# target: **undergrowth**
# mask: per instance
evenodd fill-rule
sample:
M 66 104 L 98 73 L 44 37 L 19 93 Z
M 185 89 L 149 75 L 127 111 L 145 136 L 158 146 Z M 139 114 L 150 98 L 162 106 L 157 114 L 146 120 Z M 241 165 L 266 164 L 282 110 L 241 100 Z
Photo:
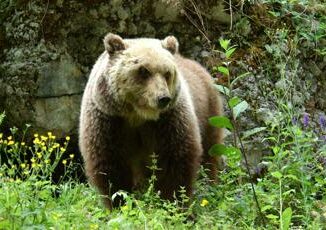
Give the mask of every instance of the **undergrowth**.
M 73 178 L 69 178 L 69 172 L 73 167 L 73 157 L 46 162 L 53 155 L 64 153 L 68 141 L 58 144 L 53 135 L 49 133 L 50 140 L 35 134 L 31 145 L 15 140 L 13 135 L 5 137 L 1 133 L 0 144 L 1 153 L 0 196 L 0 229 L 50 228 L 61 229 L 71 228 L 76 229 L 167 229 L 174 228 L 181 229 L 196 228 L 255 229 L 259 226 L 263 228 L 255 203 L 252 197 L 252 190 L 245 170 L 241 167 L 239 154 L 229 152 L 227 169 L 220 174 L 220 181 L 218 185 L 211 185 L 204 169 L 200 171 L 200 178 L 197 182 L 194 196 L 189 205 L 189 198 L 184 195 L 181 201 L 170 202 L 162 200 L 153 188 L 156 180 L 155 173 L 157 169 L 155 154 L 153 157 L 151 169 L 153 173 L 149 181 L 149 185 L 145 191 L 132 194 L 121 191 L 117 195 L 123 196 L 126 201 L 124 205 L 110 212 L 104 209 L 96 192 L 86 184 L 74 182 Z M 318 147 L 318 140 L 313 132 L 304 129 L 304 124 L 290 122 L 272 137 L 267 138 L 270 142 L 274 155 L 265 159 L 268 163 L 270 172 L 263 179 L 259 179 L 255 186 L 264 217 L 267 221 L 265 228 L 275 228 L 286 229 L 290 227 L 300 226 L 311 229 L 322 229 L 325 212 L 325 162 L 319 157 L 325 157 L 325 146 Z M 52 168 L 57 164 L 65 164 L 67 178 L 56 184 L 51 183 Z M 54 151 L 50 151 L 51 147 L 57 146 Z M 181 187 L 181 193 L 186 194 Z M 269 132 L 276 132 L 275 128 Z

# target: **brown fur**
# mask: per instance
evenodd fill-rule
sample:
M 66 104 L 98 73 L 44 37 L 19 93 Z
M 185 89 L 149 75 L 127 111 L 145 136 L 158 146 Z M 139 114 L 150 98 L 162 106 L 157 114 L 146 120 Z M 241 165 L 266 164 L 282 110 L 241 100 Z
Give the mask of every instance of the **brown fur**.
M 194 61 L 181 57 L 178 53 L 178 44 L 176 39 L 170 36 L 162 41 L 154 39 L 122 39 L 118 35 L 108 34 L 104 40 L 106 51 L 99 58 L 94 66 L 83 96 L 80 120 L 80 133 L 79 144 L 85 163 L 86 173 L 90 181 L 104 197 L 104 202 L 108 208 L 113 208 L 109 196 L 118 190 L 131 191 L 149 177 L 150 154 L 157 154 L 158 166 L 156 189 L 160 191 L 162 198 L 173 199 L 174 194 L 178 195 L 180 186 L 184 186 L 189 197 L 192 193 L 192 187 L 202 158 L 210 170 L 210 176 L 212 180 L 216 180 L 217 163 L 219 159 L 208 156 L 207 151 L 213 144 L 222 142 L 222 131 L 209 126 L 207 121 L 210 116 L 221 114 L 222 106 L 218 95 L 212 86 L 210 76 L 204 68 Z M 163 108 L 157 108 L 157 99 L 162 96 L 171 98 L 170 104 Z M 149 78 L 140 78 L 138 71 L 141 66 L 145 66 L 150 72 Z
M 202 140 L 202 144 L 204 153 L 203 158 L 203 162 L 209 170 L 209 176 L 214 183 L 217 179 L 217 171 L 222 169 L 224 165 L 224 161 L 222 157 L 212 157 L 207 154 L 211 146 L 217 143 L 222 143 L 223 139 L 223 131 L 209 125 L 208 120 L 211 116 L 222 115 L 223 111 L 222 112 L 223 107 L 220 96 L 217 91 L 213 87 L 212 80 L 210 74 L 198 63 L 192 60 L 184 58 L 179 55 L 175 58 L 178 66 L 182 72 L 190 88 L 200 128 Z

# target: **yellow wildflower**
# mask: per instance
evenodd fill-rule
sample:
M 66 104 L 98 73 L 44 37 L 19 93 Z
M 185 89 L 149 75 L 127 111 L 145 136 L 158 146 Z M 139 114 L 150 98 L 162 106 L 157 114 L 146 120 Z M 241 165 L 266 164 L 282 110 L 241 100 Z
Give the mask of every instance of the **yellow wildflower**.
M 34 137 L 37 138 L 38 136 L 38 134 L 34 134 Z
M 61 147 L 60 150 L 61 152 L 65 152 L 67 150 L 65 148 Z
M 70 140 L 70 136 L 68 136 L 65 138 L 68 142 Z
M 3 133 L 0 133 L 0 139 L 2 139 L 3 135 Z
M 38 137 L 36 137 L 33 141 L 34 144 L 40 144 L 40 141 Z
M 72 160 L 74 158 L 74 154 L 70 154 L 69 156 Z
M 48 139 L 49 138 L 45 136 L 41 136 L 41 140 L 43 141 L 47 141 Z
M 26 166 L 26 165 L 27 164 L 23 163 L 20 165 L 23 170 Z
M 47 158 L 44 162 L 46 163 L 44 164 L 49 164 L 50 162 L 49 158 L 48 160 Z
M 38 152 L 37 155 L 37 156 L 39 159 L 42 158 L 42 153 Z
M 25 142 L 21 142 L 21 146 L 25 146 Z
M 42 146 L 42 148 L 41 149 L 45 151 L 46 151 L 47 147 L 46 149 L 46 146 Z
M 34 163 L 35 163 L 36 159 L 35 161 L 35 158 L 31 158 L 31 162 Z
M 209 201 L 205 199 L 202 199 L 200 206 L 204 207 L 205 206 L 209 204 Z
M 13 145 L 14 143 L 14 141 L 10 140 L 8 143 L 8 145 Z
M 63 160 L 62 163 L 62 164 L 66 165 L 67 164 L 67 160 Z
M 4 176 L 3 175 L 3 173 L 0 173 L 0 177 Z
M 38 165 L 36 163 L 32 163 L 31 167 L 34 168 Z
M 8 136 L 7 138 L 9 141 L 12 140 L 12 136 Z

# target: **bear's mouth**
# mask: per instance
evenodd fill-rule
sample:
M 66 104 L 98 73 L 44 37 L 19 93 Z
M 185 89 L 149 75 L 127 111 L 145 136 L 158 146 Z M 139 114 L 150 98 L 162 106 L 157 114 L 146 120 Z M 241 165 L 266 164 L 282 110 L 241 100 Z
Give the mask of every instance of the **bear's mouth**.
M 154 108 L 147 105 L 136 105 L 138 106 L 134 106 L 135 111 L 137 115 L 138 116 L 146 120 L 157 120 L 159 118 L 160 114 L 161 111 L 157 108 Z
M 139 105 L 135 106 L 138 107 L 135 109 L 140 110 L 144 112 L 155 113 L 159 113 L 160 111 L 160 109 L 159 109 L 155 107 L 155 108 L 148 105 Z
M 149 101 L 143 98 L 141 98 L 135 103 L 135 107 L 136 107 L 141 110 L 151 112 L 157 112 L 161 111 L 159 109 L 155 104 L 154 106 L 149 103 Z

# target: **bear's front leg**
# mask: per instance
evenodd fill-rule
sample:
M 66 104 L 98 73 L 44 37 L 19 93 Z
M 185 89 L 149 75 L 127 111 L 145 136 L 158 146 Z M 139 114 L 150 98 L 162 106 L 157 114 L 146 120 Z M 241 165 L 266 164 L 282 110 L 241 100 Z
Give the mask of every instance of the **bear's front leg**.
M 196 117 L 191 114 L 187 113 L 186 107 L 181 114 L 177 109 L 170 111 L 162 117 L 157 134 L 157 140 L 158 146 L 157 150 L 158 160 L 158 165 L 159 169 L 157 173 L 158 180 L 155 188 L 160 191 L 162 197 L 166 199 L 173 200 L 175 196 L 179 197 L 180 186 L 185 188 L 188 198 L 192 195 L 194 181 L 196 177 L 199 168 L 203 149 L 202 151 L 200 133 Z
M 131 191 L 132 186 L 132 182 L 130 178 L 131 171 L 123 159 L 123 156 L 127 156 L 124 152 L 123 144 L 121 143 L 121 139 L 118 134 L 120 133 L 120 120 L 115 118 L 109 118 L 97 110 L 95 109 L 91 112 L 85 113 L 81 120 L 82 124 L 80 130 L 80 149 L 84 159 L 85 165 L 85 171 L 90 183 L 96 187 L 102 196 L 103 202 L 107 208 L 111 209 L 114 207 L 119 205 L 120 201 L 119 196 L 112 204 L 111 197 L 115 192 L 121 189 L 127 191 Z

